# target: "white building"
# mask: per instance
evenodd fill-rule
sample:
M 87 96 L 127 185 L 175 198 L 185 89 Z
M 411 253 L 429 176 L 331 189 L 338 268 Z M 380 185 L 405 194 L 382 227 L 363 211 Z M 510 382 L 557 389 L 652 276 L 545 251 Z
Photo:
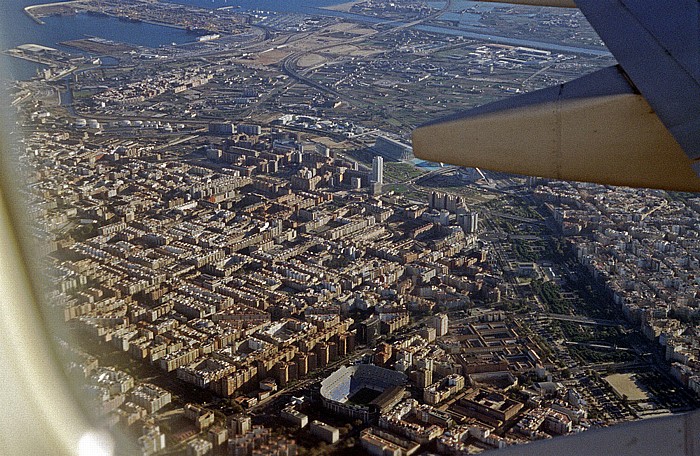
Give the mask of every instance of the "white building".
M 313 435 L 328 443 L 333 444 L 339 440 L 340 436 L 339 429 L 322 422 L 314 420 L 310 426 L 310 430 Z
M 449 322 L 447 314 L 439 314 L 434 316 L 432 321 L 432 325 L 436 332 L 436 336 L 439 337 L 446 335 L 448 331 L 448 324 Z
M 383 184 L 383 157 L 379 156 L 375 156 L 372 163 L 372 171 L 370 179 L 371 183 Z
M 187 448 L 187 456 L 206 456 L 212 454 L 213 448 L 212 443 L 206 440 L 201 439 L 197 439 L 188 443 Z
M 166 445 L 165 438 L 165 434 L 162 433 L 157 425 L 145 425 L 143 429 L 143 436 L 139 437 L 138 442 L 141 452 L 144 456 L 151 455 L 163 450 Z
M 280 417 L 292 423 L 300 428 L 303 428 L 309 423 L 308 416 L 300 412 L 292 407 L 288 406 L 283 409 L 280 413 Z

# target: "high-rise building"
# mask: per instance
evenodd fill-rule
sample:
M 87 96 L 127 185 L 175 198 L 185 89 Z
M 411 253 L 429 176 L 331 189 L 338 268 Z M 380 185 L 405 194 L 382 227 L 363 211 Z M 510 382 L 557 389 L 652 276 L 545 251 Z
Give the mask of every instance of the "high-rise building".
M 470 233 L 475 233 L 478 231 L 478 227 L 479 217 L 477 212 L 470 212 L 466 215 L 468 215 L 467 224 L 467 231 Z
M 448 331 L 448 316 L 445 314 L 438 314 L 433 317 L 432 321 L 432 325 L 435 329 L 437 338 L 446 335 Z
M 233 435 L 241 435 L 245 434 L 250 431 L 251 427 L 251 420 L 250 416 L 244 415 L 233 415 L 228 418 L 228 422 L 229 432 Z
M 478 231 L 478 227 L 479 217 L 477 212 L 468 212 L 465 214 L 460 214 L 458 217 L 458 222 L 466 234 L 476 233 Z
M 213 447 L 212 443 L 206 440 L 202 439 L 196 439 L 189 442 L 187 448 L 187 456 L 204 456 L 212 453 Z
M 419 331 L 419 335 L 424 338 L 427 342 L 434 342 L 436 337 L 436 332 L 435 328 L 431 327 L 425 327 L 427 328 L 423 328 Z
M 317 362 L 319 367 L 326 367 L 331 360 L 330 357 L 330 352 L 328 344 L 321 342 L 315 346 L 315 351 L 317 358 Z
M 325 157 L 329 157 L 331 156 L 329 147 L 323 144 L 318 143 L 315 145 L 316 151 L 317 153 Z
M 301 377 L 308 375 L 309 369 L 308 356 L 304 353 L 296 353 L 294 360 L 296 364 L 297 368 L 298 375 Z
M 465 206 L 463 198 L 455 195 L 438 192 L 431 192 L 428 200 L 430 209 L 446 210 L 450 212 L 457 212 L 458 208 Z
M 257 125 L 245 124 L 240 124 L 242 125 L 238 125 L 237 130 L 240 134 L 241 133 L 248 135 L 254 135 L 258 136 L 261 135 L 262 131 L 261 126 Z
M 165 434 L 161 432 L 158 425 L 146 423 L 143 428 L 143 435 L 138 438 L 138 444 L 141 450 L 141 454 L 145 455 L 149 455 L 157 453 L 163 450 L 166 445 Z
M 342 357 L 346 355 L 347 353 L 347 335 L 345 334 L 339 334 L 337 337 L 337 356 Z
M 426 388 L 433 383 L 433 373 L 431 370 L 427 370 L 421 369 L 422 370 L 417 370 L 415 375 L 416 381 L 416 385 L 420 388 Z
M 208 124 L 208 130 L 209 134 L 214 135 L 227 135 L 229 136 L 236 132 L 236 129 L 233 123 L 229 122 L 212 122 Z
M 383 184 L 383 157 L 379 156 L 375 156 L 372 163 L 372 173 L 370 179 L 371 183 Z
M 360 342 L 371 346 L 375 344 L 380 334 L 380 321 L 377 316 L 373 316 L 360 323 L 358 329 L 358 338 Z

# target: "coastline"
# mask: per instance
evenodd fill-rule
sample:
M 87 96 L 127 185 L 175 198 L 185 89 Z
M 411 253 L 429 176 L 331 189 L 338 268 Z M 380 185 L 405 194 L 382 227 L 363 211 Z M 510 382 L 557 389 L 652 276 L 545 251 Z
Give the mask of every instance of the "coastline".
M 32 7 L 25 7 L 23 10 L 26 15 L 35 22 L 40 25 L 45 25 L 45 22 L 35 15 L 31 13 L 30 8 Z
M 64 1 L 31 5 L 23 8 L 24 13 L 28 16 L 35 22 L 40 25 L 44 25 L 47 23 L 41 19 L 41 17 L 34 13 L 33 10 L 41 8 L 56 6 L 61 6 L 73 4 L 82 4 L 84 0 L 70 0 Z M 146 19 L 139 18 L 138 22 L 157 26 L 168 27 L 175 29 L 188 31 L 186 26 Z M 123 16 L 101 11 L 99 12 L 107 17 L 123 20 L 131 19 L 127 16 Z M 92 11 L 85 9 L 77 12 L 86 14 Z M 200 34 L 193 32 L 195 36 Z
M 50 7 L 55 6 L 63 6 L 75 3 L 81 3 L 81 0 L 70 0 L 68 1 L 61 1 L 49 3 L 30 5 L 23 8 L 24 13 L 29 17 L 35 22 L 40 25 L 45 25 L 45 22 L 37 15 L 33 13 L 33 10 L 40 8 Z
M 46 66 L 51 66 L 52 62 L 49 60 L 44 59 L 34 56 L 22 53 L 18 53 L 15 49 L 10 49 L 8 50 L 2 51 L 2 54 L 11 57 Z
M 333 11 L 337 11 L 349 13 L 352 7 L 363 2 L 363 0 L 355 0 L 343 3 L 319 8 L 321 9 Z

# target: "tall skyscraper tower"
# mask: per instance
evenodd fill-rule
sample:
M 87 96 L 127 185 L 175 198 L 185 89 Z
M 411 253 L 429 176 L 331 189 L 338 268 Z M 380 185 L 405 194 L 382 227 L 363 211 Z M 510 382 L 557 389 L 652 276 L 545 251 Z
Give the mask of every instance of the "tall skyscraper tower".
M 465 227 L 467 232 L 470 233 L 475 233 L 478 231 L 478 227 L 479 217 L 477 212 L 469 212 L 467 214 L 466 227 Z
M 370 182 L 377 184 L 383 184 L 383 157 L 379 156 L 375 156 L 372 163 L 372 172 L 370 178 Z

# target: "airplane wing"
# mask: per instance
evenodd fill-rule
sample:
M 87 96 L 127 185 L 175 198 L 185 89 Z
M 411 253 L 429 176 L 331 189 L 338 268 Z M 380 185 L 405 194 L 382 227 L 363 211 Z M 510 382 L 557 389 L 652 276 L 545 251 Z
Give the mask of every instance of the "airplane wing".
M 567 83 L 487 105 L 420 126 L 413 133 L 414 154 L 421 159 L 513 173 L 608 184 L 685 191 L 700 191 L 700 22 L 700 3 L 696 0 L 676 0 L 669 2 L 654 0 L 574 0 L 583 13 L 617 59 L 618 64 Z M 516 0 L 508 2 L 544 6 L 573 6 L 572 0 Z

